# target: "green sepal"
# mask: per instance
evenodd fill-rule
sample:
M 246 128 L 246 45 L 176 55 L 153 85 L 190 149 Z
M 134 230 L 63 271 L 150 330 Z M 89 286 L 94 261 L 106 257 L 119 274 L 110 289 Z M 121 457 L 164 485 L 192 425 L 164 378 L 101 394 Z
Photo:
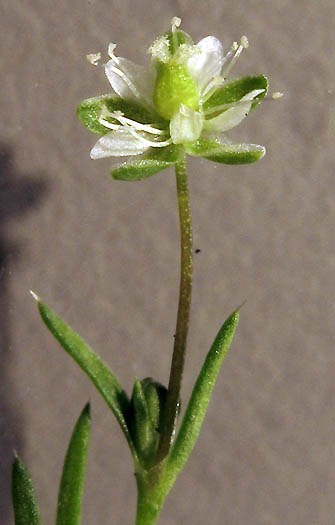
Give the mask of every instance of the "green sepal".
M 31 480 L 29 472 L 22 462 L 20 458 L 15 454 L 12 471 L 12 495 L 14 511 L 15 525 L 41 525 L 41 520 L 40 513 L 32 480 Z
M 89 402 L 84 408 L 74 428 L 65 459 L 60 486 L 58 498 L 57 516 L 56 525 L 80 525 L 81 521 L 81 507 L 87 459 L 88 445 L 91 423 Z
M 101 359 L 84 341 L 76 332 L 61 319 L 45 304 L 38 300 L 38 307 L 41 317 L 48 328 L 61 345 L 88 376 L 107 403 L 113 412 L 127 440 L 135 461 L 136 459 L 136 451 L 130 435 L 125 416 L 128 412 L 129 408 L 129 399 L 126 393 L 111 370 Z
M 253 90 L 262 89 L 265 91 L 256 96 L 250 110 L 254 109 L 258 105 L 259 101 L 266 96 L 268 89 L 268 79 L 263 75 L 259 75 L 257 76 L 248 76 L 240 78 L 240 79 L 225 83 L 222 87 L 218 88 L 210 98 L 203 104 L 203 110 L 207 111 L 212 108 L 221 106 L 227 104 L 231 104 L 237 102 Z M 216 113 L 211 113 L 210 118 L 216 116 Z M 218 111 L 219 115 L 223 111 Z
M 210 350 L 207 355 L 203 366 L 199 374 L 191 395 L 178 435 L 169 455 L 167 469 L 167 476 L 172 483 L 182 469 L 190 454 L 198 438 L 211 396 L 213 388 L 224 358 L 231 344 L 239 319 L 239 311 L 235 310 L 225 322 L 219 331 Z
M 141 180 L 152 176 L 167 168 L 176 164 L 179 160 L 181 151 L 180 146 L 171 145 L 164 148 L 151 148 L 148 152 L 133 160 L 129 160 L 118 165 L 111 171 L 111 175 L 115 180 L 132 181 Z
M 215 162 L 227 164 L 247 164 L 255 162 L 261 159 L 265 155 L 266 151 L 265 147 L 253 144 L 235 143 L 231 142 L 229 139 L 220 137 L 205 137 L 199 139 L 197 142 L 184 145 L 185 151 L 190 155 L 198 157 L 202 157 Z
M 157 120 L 157 116 L 135 101 L 126 101 L 117 96 L 106 95 L 95 97 L 84 100 L 79 106 L 77 110 L 77 115 L 81 123 L 91 131 L 98 134 L 103 135 L 111 132 L 111 130 L 98 122 L 104 109 L 106 109 L 110 112 L 121 111 L 124 116 L 131 119 L 144 124 L 149 124 Z M 118 124 L 120 123 L 111 117 L 105 117 L 106 120 L 114 124 Z

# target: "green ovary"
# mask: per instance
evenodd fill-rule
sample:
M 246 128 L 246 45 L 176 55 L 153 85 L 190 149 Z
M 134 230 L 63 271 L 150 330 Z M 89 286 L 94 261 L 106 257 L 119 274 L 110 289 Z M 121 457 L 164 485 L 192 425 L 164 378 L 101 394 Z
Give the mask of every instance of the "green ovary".
M 171 120 L 174 115 L 178 112 L 181 104 L 183 104 L 196 112 L 199 108 L 199 96 L 197 87 L 193 79 L 184 65 L 177 65 L 161 64 L 158 69 L 153 98 L 155 107 L 158 114 L 167 120 Z

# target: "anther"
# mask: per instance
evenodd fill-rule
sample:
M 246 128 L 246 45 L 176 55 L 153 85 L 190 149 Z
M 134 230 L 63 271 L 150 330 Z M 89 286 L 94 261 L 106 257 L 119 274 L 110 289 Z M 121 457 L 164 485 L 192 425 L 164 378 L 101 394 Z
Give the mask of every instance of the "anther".
M 241 37 L 240 44 L 244 49 L 247 49 L 249 47 L 249 43 L 248 38 L 244 35 Z
M 227 57 L 227 59 L 229 59 L 232 51 L 236 51 L 235 52 L 230 62 L 226 68 L 223 72 L 223 76 L 226 78 L 244 49 L 246 49 L 249 45 L 247 37 L 244 34 L 241 38 L 240 43 L 241 44 L 236 47 L 236 42 L 234 42 L 232 47 L 230 51 L 227 54 L 224 61 L 225 62 Z
M 101 53 L 99 52 L 97 53 L 93 54 L 87 54 L 86 57 L 87 59 L 92 65 L 97 66 L 100 59 L 101 61 Z
M 284 94 L 281 92 L 274 92 L 272 95 L 272 99 L 276 100 L 282 97 L 283 97 Z
M 180 27 L 181 23 L 181 19 L 178 17 L 173 17 L 171 21 L 172 29 L 173 30 L 175 29 L 173 28 L 177 28 Z
M 108 55 L 109 55 L 111 59 L 114 55 L 113 51 L 115 50 L 116 46 L 116 44 L 114 43 L 109 43 L 108 48 Z

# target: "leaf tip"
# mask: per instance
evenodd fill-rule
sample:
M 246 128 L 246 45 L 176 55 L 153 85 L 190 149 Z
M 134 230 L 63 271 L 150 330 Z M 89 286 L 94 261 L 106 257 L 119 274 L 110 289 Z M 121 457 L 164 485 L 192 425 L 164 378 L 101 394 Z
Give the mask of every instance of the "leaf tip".
M 91 418 L 91 405 L 90 401 L 88 401 L 85 406 L 82 413 L 89 418 Z
M 233 313 L 236 314 L 234 313 L 238 313 L 239 315 L 240 310 L 244 307 L 247 302 L 247 299 L 245 299 L 234 311 Z

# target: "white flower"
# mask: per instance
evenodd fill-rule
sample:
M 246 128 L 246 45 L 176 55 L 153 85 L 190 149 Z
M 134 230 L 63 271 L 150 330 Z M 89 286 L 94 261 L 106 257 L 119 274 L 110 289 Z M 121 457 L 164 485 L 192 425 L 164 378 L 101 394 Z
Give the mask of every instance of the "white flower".
M 181 22 L 176 17 L 172 21 L 172 31 L 166 35 L 157 39 L 148 50 L 153 59 L 147 68 L 115 55 L 115 44 L 110 44 L 108 51 L 110 59 L 104 66 L 107 77 L 115 93 L 125 101 L 138 104 L 146 109 L 152 116 L 152 123 L 142 123 L 119 111 L 109 112 L 106 107 L 100 114 L 99 123 L 111 131 L 98 140 L 91 152 L 91 158 L 96 159 L 109 156 L 125 156 L 142 154 L 151 148 L 162 148 L 172 145 L 195 143 L 200 137 L 209 133 L 221 133 L 238 125 L 248 114 L 256 98 L 263 93 L 266 89 L 252 89 L 237 100 L 217 105 L 209 104 L 210 99 L 221 88 L 225 86 L 227 77 L 242 52 L 248 45 L 247 37 L 242 37 L 239 46 L 235 41 L 225 56 L 220 42 L 214 35 L 204 38 L 194 45 L 190 37 L 177 28 Z

